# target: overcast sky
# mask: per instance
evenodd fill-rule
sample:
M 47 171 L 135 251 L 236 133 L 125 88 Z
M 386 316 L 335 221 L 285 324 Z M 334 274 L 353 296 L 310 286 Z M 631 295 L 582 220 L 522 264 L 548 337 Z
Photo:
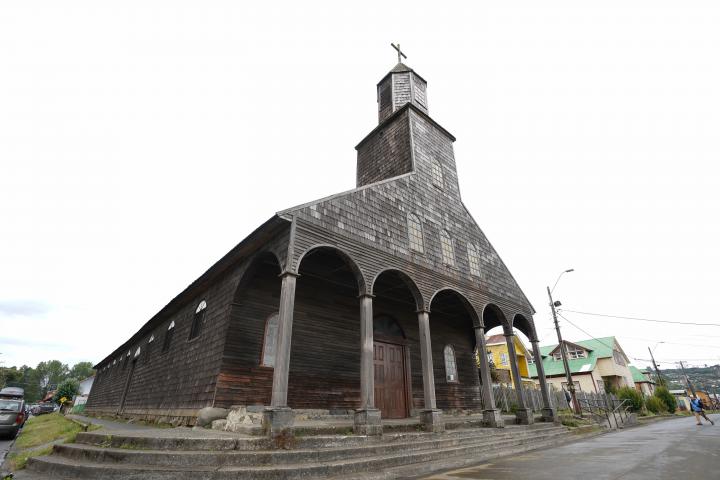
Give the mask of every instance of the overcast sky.
M 54 358 L 70 363 L 101 360 L 207 268 L 277 210 L 355 187 L 355 146 L 377 123 L 375 85 L 397 61 L 389 42 L 400 42 L 411 66 L 428 81 L 429 114 L 457 137 L 455 153 L 465 202 L 537 310 L 535 320 L 543 345 L 555 341 L 545 288 L 566 268 L 576 269 L 562 278 L 554 294 L 568 310 L 676 321 L 720 324 L 717 312 L 720 233 L 720 168 L 718 164 L 720 121 L 720 5 L 713 1 L 614 1 L 420 2 L 283 2 L 70 2 L 2 2 L 0 11 L 0 359 L 7 367 Z M 647 359 L 650 345 L 665 368 L 682 359 L 694 364 L 720 363 L 720 326 L 685 326 L 587 316 L 565 311 L 564 316 L 594 337 L 616 335 L 630 358 Z M 589 336 L 561 318 L 565 339 L 579 341 Z

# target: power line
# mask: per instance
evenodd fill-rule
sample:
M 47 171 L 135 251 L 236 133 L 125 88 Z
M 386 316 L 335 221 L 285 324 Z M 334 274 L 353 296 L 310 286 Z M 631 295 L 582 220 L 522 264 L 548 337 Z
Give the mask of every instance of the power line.
M 569 323 L 576 328 L 593 339 L 599 342 L 612 350 L 614 348 L 601 340 L 600 340 L 589 333 L 580 327 L 575 324 L 564 316 L 563 317 L 562 313 L 558 312 L 558 315 Z
M 720 327 L 720 324 L 716 323 L 685 322 L 674 321 L 653 319 L 634 317 L 623 316 L 606 314 L 587 312 L 577 311 L 566 309 L 563 311 L 586 315 L 629 320 L 642 321 L 660 323 L 675 324 L 686 325 L 709 326 L 713 326 Z
M 684 343 L 672 342 L 656 339 L 634 337 L 623 335 L 623 338 L 628 339 L 644 341 L 650 341 L 657 342 L 663 344 L 674 345 L 687 346 L 707 348 L 720 348 L 720 345 L 714 345 L 692 344 Z

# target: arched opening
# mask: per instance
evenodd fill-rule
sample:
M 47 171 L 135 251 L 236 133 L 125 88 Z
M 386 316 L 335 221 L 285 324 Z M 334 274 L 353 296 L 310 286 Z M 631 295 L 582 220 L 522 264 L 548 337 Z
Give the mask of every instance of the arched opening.
M 510 360 L 510 356 L 507 347 L 506 339 L 504 335 L 506 328 L 506 319 L 500 308 L 493 304 L 487 304 L 483 310 L 483 321 L 486 338 L 486 355 L 488 360 L 492 382 L 503 386 L 512 387 L 512 378 Z
M 474 326 L 478 324 L 478 319 L 474 309 L 463 295 L 453 290 L 445 289 L 436 293 L 430 303 L 430 333 L 432 349 L 437 407 L 444 410 L 477 410 L 482 409 L 478 366 L 475 355 L 475 337 Z
M 299 259 L 295 296 L 288 382 L 288 406 L 295 409 L 326 409 L 333 413 L 349 413 L 360 406 L 360 315 L 358 294 L 365 291 L 364 280 L 357 265 L 347 254 L 336 248 L 328 246 L 317 246 L 308 251 Z
M 534 325 L 531 320 L 520 314 L 516 314 L 513 318 L 513 332 L 516 337 L 516 343 L 517 361 L 523 387 L 529 389 L 537 389 L 540 387 L 536 383 L 537 373 L 534 365 L 535 361 L 531 342 L 536 336 Z
M 224 348 L 220 374 L 218 378 L 215 397 L 215 406 L 227 408 L 233 405 L 266 405 L 270 403 L 274 369 L 262 364 L 263 348 L 267 319 L 279 309 L 281 282 L 278 276 L 281 272 L 281 266 L 276 256 L 269 252 L 262 252 L 249 260 L 236 289 L 230 311 L 230 320 Z
M 374 363 L 375 405 L 381 412 L 383 418 L 402 418 L 411 414 L 414 408 L 422 408 L 423 395 L 422 384 L 422 371 L 420 355 L 417 310 L 423 307 L 423 299 L 415 283 L 403 272 L 396 270 L 385 270 L 376 276 L 372 284 L 374 321 Z

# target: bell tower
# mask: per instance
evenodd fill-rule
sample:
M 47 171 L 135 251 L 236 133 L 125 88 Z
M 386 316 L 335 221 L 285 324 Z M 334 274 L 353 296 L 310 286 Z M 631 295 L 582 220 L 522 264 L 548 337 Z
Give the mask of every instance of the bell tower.
M 377 84 L 377 94 L 379 123 L 381 123 L 395 112 L 409 102 L 428 115 L 426 88 L 427 90 L 427 82 L 411 68 L 400 62 Z

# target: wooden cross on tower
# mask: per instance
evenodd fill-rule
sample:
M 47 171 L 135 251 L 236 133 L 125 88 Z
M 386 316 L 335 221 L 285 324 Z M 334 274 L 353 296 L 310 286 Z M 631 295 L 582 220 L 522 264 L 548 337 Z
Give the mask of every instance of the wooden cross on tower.
M 399 42 L 397 45 L 397 47 L 395 44 L 391 43 L 391 46 L 397 51 L 398 57 L 398 63 L 402 63 L 402 61 L 401 57 L 406 59 L 408 57 L 401 51 L 400 46 Z

